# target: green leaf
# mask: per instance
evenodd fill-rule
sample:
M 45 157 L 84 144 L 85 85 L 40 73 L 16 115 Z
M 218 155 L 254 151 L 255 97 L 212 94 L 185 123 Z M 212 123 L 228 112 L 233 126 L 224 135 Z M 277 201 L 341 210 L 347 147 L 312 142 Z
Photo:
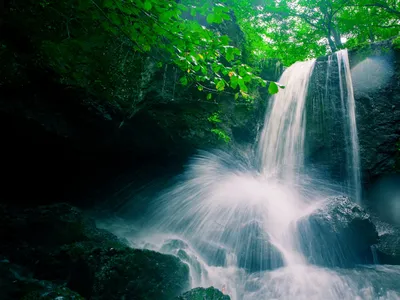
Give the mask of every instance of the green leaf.
M 247 85 L 246 87 L 244 80 L 242 79 L 244 78 L 239 78 L 238 82 L 239 84 L 240 90 L 245 93 L 249 92 L 248 91 Z
M 188 78 L 185 76 L 183 76 L 180 80 L 181 84 L 185 86 L 188 84 Z
M 152 8 L 152 6 L 151 1 L 147 0 L 144 2 L 144 8 L 146 11 L 150 11 Z
M 230 84 L 233 89 L 236 89 L 238 84 L 238 77 L 236 76 L 232 76 L 230 79 Z
M 236 93 L 235 96 L 235 100 L 238 100 L 239 96 L 239 93 Z
M 199 85 L 198 84 L 198 89 L 199 91 L 203 91 L 203 86 Z
M 224 80 L 221 80 L 217 83 L 216 88 L 218 91 L 223 91 L 225 88 L 225 84 Z
M 211 100 L 212 99 L 212 95 L 210 92 L 207 96 L 207 100 Z
M 268 93 L 272 95 L 278 93 L 278 85 L 274 82 L 270 82 L 269 88 L 268 89 Z
M 227 48 L 226 54 L 226 58 L 229 62 L 230 61 L 234 60 L 234 48 Z
M 216 73 L 220 71 L 221 67 L 221 66 L 215 63 L 215 64 L 212 65 L 212 70 Z
M 209 14 L 206 19 L 209 24 L 212 24 L 213 23 L 215 19 L 215 15 L 213 14 Z

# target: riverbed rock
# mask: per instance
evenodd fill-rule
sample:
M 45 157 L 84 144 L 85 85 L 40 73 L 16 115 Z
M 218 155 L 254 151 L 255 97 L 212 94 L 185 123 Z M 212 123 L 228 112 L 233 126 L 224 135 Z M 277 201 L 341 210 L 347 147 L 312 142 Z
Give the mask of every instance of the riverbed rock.
M 213 266 L 226 266 L 227 261 L 228 249 L 223 246 L 211 241 L 207 241 L 202 239 L 195 239 L 193 242 L 194 247 L 196 250 L 202 257 L 206 262 L 208 265 Z
M 372 245 L 378 242 L 378 233 L 368 214 L 358 205 L 346 197 L 333 197 L 324 201 L 319 208 L 318 208 L 309 215 L 304 217 L 297 222 L 296 229 L 299 236 L 298 244 L 309 262 L 313 264 L 330 267 L 350 267 L 362 263 L 373 263 L 373 258 L 371 248 Z
M 239 230 L 237 240 L 236 250 L 238 266 L 245 269 L 249 272 L 256 272 L 275 269 L 283 266 L 283 260 L 281 254 L 270 241 L 269 237 L 262 228 L 262 224 L 256 221 L 252 221 L 245 224 Z
M 131 249 L 126 243 L 107 231 L 96 228 L 94 221 L 86 216 L 79 210 L 67 204 L 59 204 L 23 210 L 14 210 L 4 206 L 0 206 L 0 237 L 3 242 L 0 246 L 0 255 L 11 261 L 24 266 L 32 273 L 32 277 L 39 280 L 56 281 L 64 284 L 70 289 L 77 292 L 85 298 L 102 299 L 170 299 L 178 295 L 189 287 L 189 267 L 177 257 L 147 250 Z
M 400 265 L 400 227 L 394 227 L 389 231 L 379 236 L 379 242 L 376 246 L 376 251 L 378 263 L 383 264 L 389 264 Z
M 210 288 L 196 288 L 191 290 L 176 298 L 174 299 L 177 300 L 230 300 L 230 298 L 228 295 L 224 295 L 222 292 L 217 289 L 213 287 L 208 287 Z
M 49 281 L 39 280 L 32 278 L 30 272 L 21 266 L 12 263 L 6 259 L 0 257 L 0 299 L 9 300 L 15 299 L 30 300 L 42 299 L 47 300 L 57 300 L 61 299 L 70 300 L 84 300 L 84 298 L 77 293 L 73 291 L 61 284 L 56 284 Z

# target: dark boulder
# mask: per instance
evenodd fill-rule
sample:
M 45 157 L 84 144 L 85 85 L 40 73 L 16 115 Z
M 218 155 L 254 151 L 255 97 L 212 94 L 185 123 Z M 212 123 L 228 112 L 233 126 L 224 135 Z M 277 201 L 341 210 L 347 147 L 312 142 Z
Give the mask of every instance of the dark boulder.
M 230 298 L 229 296 L 225 295 L 220 291 L 219 290 L 214 288 L 215 287 L 210 287 L 208 288 L 196 288 L 191 290 L 176 298 L 176 300 L 229 300 Z
M 237 240 L 235 247 L 237 258 L 238 266 L 249 272 L 256 272 L 275 269 L 283 266 L 283 260 L 281 254 L 271 242 L 269 237 L 266 232 L 262 228 L 262 224 L 256 221 L 252 221 L 245 224 L 239 230 Z
M 332 267 L 350 267 L 362 263 L 372 263 L 373 261 L 371 246 L 378 241 L 378 233 L 368 214 L 359 206 L 346 197 L 333 197 L 326 200 L 322 205 L 309 215 L 300 219 L 296 225 L 299 238 L 298 243 L 300 248 L 310 263 L 323 266 Z
M 379 243 L 375 246 L 378 263 L 383 264 L 387 264 L 400 265 L 400 227 L 393 227 L 390 231 L 379 236 Z
M 175 256 L 167 255 L 152 251 L 129 248 L 126 243 L 107 231 L 96 228 L 94 221 L 83 214 L 77 209 L 66 204 L 60 204 L 23 210 L 12 210 L 5 206 L 0 206 L 0 237 L 3 242 L 0 246 L 0 254 L 11 261 L 25 266 L 32 273 L 32 277 L 42 280 L 59 282 L 86 298 L 105 299 L 170 299 L 178 295 L 189 287 L 189 267 Z
M 70 300 L 85 300 L 80 295 L 61 284 L 56 284 L 49 281 L 33 279 L 27 270 L 20 266 L 12 263 L 5 259 L 0 259 L 0 299 L 7 300 L 17 299 L 28 300 L 34 300 L 38 299 L 51 300 L 57 299 Z
M 193 243 L 194 247 L 208 265 L 213 266 L 226 266 L 227 261 L 228 249 L 225 247 L 217 243 L 200 239 L 195 239 Z

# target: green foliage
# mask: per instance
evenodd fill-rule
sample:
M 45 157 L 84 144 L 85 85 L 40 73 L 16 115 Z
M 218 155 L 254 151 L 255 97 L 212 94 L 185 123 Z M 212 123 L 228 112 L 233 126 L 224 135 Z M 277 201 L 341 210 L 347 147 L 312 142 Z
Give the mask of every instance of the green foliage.
M 243 30 L 247 36 L 246 45 L 251 61 L 257 63 L 271 57 L 280 59 L 286 66 L 298 61 L 326 54 L 345 47 L 353 47 L 361 43 L 387 39 L 399 34 L 400 25 L 398 21 L 400 14 L 400 2 L 396 0 L 380 0 L 376 1 L 368 0 L 284 0 L 282 1 L 243 1 L 240 5 L 246 7 L 238 19 Z M 239 6 L 238 1 L 230 1 Z
M 253 68 L 243 62 L 242 51 L 231 44 L 231 38 L 214 28 L 219 24 L 231 21 L 231 11 L 236 7 L 230 7 L 228 0 L 220 0 L 212 3 L 207 1 L 203 3 L 195 0 L 186 0 L 181 2 L 161 0 L 131 1 L 104 0 L 100 3 L 93 2 L 93 7 L 97 12 L 93 13 L 93 21 L 100 22 L 105 29 L 113 34 L 126 36 L 132 43 L 133 50 L 145 53 L 164 63 L 174 63 L 185 75 L 180 79 L 180 83 L 184 86 L 195 83 L 200 91 L 211 90 L 222 92 L 228 89 L 238 90 L 243 93 L 248 93 L 248 85 L 252 83 L 256 85 L 266 84 L 268 82 L 256 74 Z M 200 19 L 206 19 L 207 25 L 200 24 Z M 89 0 L 81 0 L 85 3 Z
M 396 49 L 400 49 L 400 37 L 396 37 L 398 38 L 395 38 L 392 42 L 394 48 Z
M 215 112 L 217 113 L 213 113 L 208 119 L 209 122 L 214 123 L 220 123 L 222 122 L 220 118 L 219 117 L 219 113 Z
M 271 94 L 276 94 L 278 91 L 278 86 L 275 82 L 271 82 L 269 85 L 268 92 Z
M 214 128 L 215 129 L 211 129 L 211 132 L 217 135 L 218 137 L 219 138 L 225 142 L 228 143 L 231 139 L 225 132 L 220 129 Z

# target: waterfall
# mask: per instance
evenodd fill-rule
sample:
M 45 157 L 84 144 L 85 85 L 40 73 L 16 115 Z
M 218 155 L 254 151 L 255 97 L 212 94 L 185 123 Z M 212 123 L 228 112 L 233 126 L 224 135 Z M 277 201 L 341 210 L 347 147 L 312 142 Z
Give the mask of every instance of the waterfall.
M 270 100 L 256 153 L 218 150 L 200 153 L 192 158 L 185 171 L 173 186 L 163 191 L 151 204 L 138 225 L 143 229 L 132 237 L 127 236 L 136 246 L 178 256 L 190 269 L 192 287 L 213 286 L 222 290 L 234 300 L 300 299 L 309 300 L 399 299 L 400 291 L 396 289 L 400 274 L 400 268 L 354 267 L 369 254 L 371 244 L 362 244 L 360 249 L 354 244 L 352 227 L 338 233 L 342 226 L 350 226 L 346 218 L 354 216 L 360 222 L 367 225 L 358 206 L 342 197 L 342 183 L 337 185 L 310 169 L 306 160 L 307 134 L 322 131 L 322 142 L 331 137 L 332 143 L 344 142 L 346 157 L 341 163 L 349 170 L 344 175 L 352 174 L 348 189 L 356 190 L 354 197 L 358 202 L 360 197 L 359 163 L 355 107 L 348 56 L 345 50 L 328 59 L 327 73 L 323 73 L 323 98 L 312 97 L 312 81 L 318 61 L 299 62 L 286 69 L 279 82 L 286 87 Z M 340 93 L 338 106 L 328 89 L 335 80 L 330 76 L 334 68 L 334 56 L 337 62 L 339 75 L 335 89 Z M 320 125 L 337 119 L 338 112 L 344 128 L 337 128 L 336 123 L 327 127 Z M 356 243 L 363 243 L 363 232 L 356 232 Z M 317 131 L 312 131 L 313 121 L 319 125 Z M 311 102 L 319 109 L 307 110 Z
M 338 62 L 341 105 L 343 113 L 345 137 L 349 144 L 346 148 L 348 168 L 348 174 L 351 174 L 349 190 L 352 190 L 352 196 L 357 203 L 361 203 L 361 187 L 360 170 L 359 147 L 357 130 L 355 108 L 355 102 L 348 54 L 347 50 L 342 50 L 336 53 Z M 345 71 L 342 77 L 342 69 Z M 343 77 L 345 78 L 343 83 Z
M 342 50 L 322 60 L 318 60 L 314 69 L 305 106 L 306 121 L 305 140 L 304 145 L 307 159 L 318 169 L 323 169 L 333 177 L 336 181 L 341 183 L 343 193 L 347 194 L 357 203 L 361 203 L 361 180 L 359 150 L 356 119 L 356 109 L 349 60 L 347 50 Z
M 261 167 L 264 173 L 274 175 L 278 174 L 286 179 L 295 177 L 295 169 L 302 167 L 303 162 L 303 158 L 305 122 L 305 112 L 304 108 L 308 89 L 309 80 L 315 64 L 315 60 L 311 60 L 306 62 L 298 62 L 285 71 L 279 82 L 287 87 L 282 90 L 272 98 L 267 113 L 259 145 L 259 151 L 261 158 Z

